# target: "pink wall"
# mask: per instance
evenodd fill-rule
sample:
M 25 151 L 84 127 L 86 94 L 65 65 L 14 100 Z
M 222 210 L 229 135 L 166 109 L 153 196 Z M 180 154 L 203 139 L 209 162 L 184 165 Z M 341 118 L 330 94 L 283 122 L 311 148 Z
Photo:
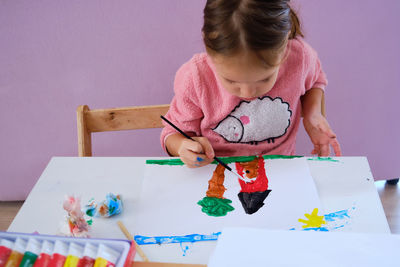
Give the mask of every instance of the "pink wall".
M 194 53 L 203 50 L 200 33 L 204 1 L 164 0 L 111 1 L 81 1 L 27 0 L 13 1 L 0 1 L 0 120 L 2 124 L 0 131 L 0 200 L 24 199 L 52 156 L 77 156 L 77 144 L 75 108 L 81 104 L 87 104 L 92 108 L 158 104 L 169 103 L 172 97 L 172 83 L 176 69 Z M 338 134 L 345 156 L 367 155 L 375 177 L 380 179 L 400 177 L 400 166 L 397 153 L 400 149 L 400 129 L 395 101 L 400 97 L 398 86 L 400 82 L 400 39 L 397 30 L 396 12 L 400 9 L 400 1 L 390 0 L 382 2 L 369 0 L 359 1 L 297 0 L 296 4 L 304 23 L 307 39 L 318 51 L 330 82 L 327 93 L 327 109 L 330 122 Z M 159 130 L 141 131 L 133 132 L 101 133 L 94 136 L 94 154 L 100 156 L 155 156 L 164 155 L 158 143 Z M 299 136 L 298 154 L 308 154 L 311 148 L 303 130 Z

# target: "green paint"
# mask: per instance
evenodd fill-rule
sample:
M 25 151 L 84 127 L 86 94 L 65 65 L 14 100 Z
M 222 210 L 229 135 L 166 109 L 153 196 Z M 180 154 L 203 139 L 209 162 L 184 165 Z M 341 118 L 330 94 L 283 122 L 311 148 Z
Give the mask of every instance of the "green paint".
M 232 211 L 235 209 L 229 204 L 233 202 L 232 201 L 228 199 L 223 199 L 212 197 L 205 197 L 201 200 L 196 203 L 203 207 L 202 208 L 202 212 L 203 212 L 210 216 L 220 217 L 221 216 L 226 216 L 228 212 Z
M 88 224 L 88 225 L 92 225 L 93 224 L 93 220 L 91 219 L 90 219 L 86 221 Z
M 87 215 L 91 217 L 93 217 L 95 212 L 95 209 L 88 209 L 86 212 Z
M 304 156 L 291 155 L 293 156 L 287 155 L 263 155 L 263 158 L 266 159 L 287 159 L 300 158 Z
M 179 159 L 164 159 L 160 160 L 146 160 L 146 164 L 150 164 L 165 165 L 184 165 L 184 163 Z
M 238 162 L 248 162 L 254 160 L 256 156 L 238 156 L 234 157 L 219 157 L 220 160 L 227 164 Z M 179 159 L 173 159 L 152 160 L 146 160 L 146 164 L 168 165 L 184 165 L 184 163 Z M 265 159 L 286 159 L 299 158 L 304 156 L 297 156 L 277 155 L 263 155 L 264 160 Z M 218 164 L 218 162 L 214 160 L 211 164 Z
M 38 256 L 35 254 L 29 251 L 26 251 L 19 266 L 22 267 L 32 267 L 34 264 Z
M 308 158 L 307 160 L 316 161 L 326 161 L 335 162 L 339 162 L 339 160 L 332 159 L 331 157 L 310 157 L 312 158 Z

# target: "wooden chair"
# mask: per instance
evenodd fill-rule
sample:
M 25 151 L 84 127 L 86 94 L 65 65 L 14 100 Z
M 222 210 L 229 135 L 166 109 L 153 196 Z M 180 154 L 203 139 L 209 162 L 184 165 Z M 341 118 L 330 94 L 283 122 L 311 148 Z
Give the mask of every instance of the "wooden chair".
M 92 156 L 92 143 L 91 141 L 92 133 L 98 132 L 128 130 L 154 128 L 162 128 L 163 126 L 160 115 L 165 115 L 169 108 L 169 104 L 165 105 L 143 106 L 120 108 L 102 109 L 90 110 L 87 105 L 82 105 L 77 108 L 78 149 L 80 157 L 87 157 Z
M 96 132 L 115 131 L 154 128 L 162 128 L 163 126 L 160 116 L 167 114 L 170 104 L 164 105 L 142 106 L 133 107 L 119 108 L 104 109 L 90 110 L 87 105 L 82 105 L 77 108 L 77 120 L 79 156 L 84 157 L 92 156 L 91 133 Z M 321 106 L 321 112 L 325 117 L 325 100 L 323 95 Z

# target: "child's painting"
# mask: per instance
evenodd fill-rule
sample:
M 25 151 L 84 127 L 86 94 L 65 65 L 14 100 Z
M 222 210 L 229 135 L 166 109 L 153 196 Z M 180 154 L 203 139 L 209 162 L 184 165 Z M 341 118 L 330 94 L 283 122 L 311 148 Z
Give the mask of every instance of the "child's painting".
M 240 192 L 238 193 L 238 197 L 244 209 L 247 214 L 252 214 L 256 212 L 264 205 L 264 201 L 271 191 L 268 188 L 268 179 L 265 170 L 265 165 L 263 157 L 259 156 L 249 161 L 235 163 L 236 170 L 239 175 L 245 178 L 244 180 L 238 180 L 241 188 Z M 203 207 L 202 211 L 211 216 L 225 216 L 230 211 L 235 210 L 231 205 L 230 207 L 231 200 L 224 198 L 224 193 L 226 189 L 223 184 L 225 179 L 225 169 L 222 165 L 218 164 L 214 172 L 212 177 L 208 183 L 209 185 L 205 198 L 197 203 Z
M 247 182 L 239 179 L 221 165 L 213 164 L 200 168 L 190 169 L 173 160 L 160 162 L 154 161 L 147 164 L 143 184 L 143 189 L 138 207 L 135 223 L 135 233 L 144 236 L 171 236 L 197 234 L 209 235 L 220 232 L 223 227 L 254 227 L 276 229 L 300 229 L 304 226 L 311 227 L 319 227 L 324 224 L 323 213 L 315 185 L 310 173 L 306 159 L 302 158 L 277 158 L 271 159 L 267 157 L 249 157 L 223 158 L 232 160 L 227 162 L 232 169 L 245 178 Z

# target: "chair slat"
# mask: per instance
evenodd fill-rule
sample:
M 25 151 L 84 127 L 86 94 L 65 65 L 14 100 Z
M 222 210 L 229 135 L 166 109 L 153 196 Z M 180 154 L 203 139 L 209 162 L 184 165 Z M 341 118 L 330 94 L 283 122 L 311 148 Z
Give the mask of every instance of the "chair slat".
M 157 106 L 149 106 L 133 107 L 121 108 L 105 109 L 89 110 L 84 114 L 88 131 L 93 132 L 117 131 L 124 130 L 128 130 L 152 128 L 162 128 L 163 126 L 160 115 L 165 115 L 169 109 L 169 105 L 159 105 Z

